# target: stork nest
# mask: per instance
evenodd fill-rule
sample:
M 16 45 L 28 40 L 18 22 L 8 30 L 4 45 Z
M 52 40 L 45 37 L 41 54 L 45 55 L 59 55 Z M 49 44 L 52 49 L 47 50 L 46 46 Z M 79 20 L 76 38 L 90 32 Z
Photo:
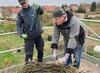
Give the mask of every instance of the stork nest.
M 78 73 L 75 68 L 74 68 L 70 66 L 62 66 L 62 65 L 58 63 L 59 64 L 55 63 L 36 63 L 30 62 L 32 63 L 29 63 L 25 65 L 24 66 L 18 73 Z

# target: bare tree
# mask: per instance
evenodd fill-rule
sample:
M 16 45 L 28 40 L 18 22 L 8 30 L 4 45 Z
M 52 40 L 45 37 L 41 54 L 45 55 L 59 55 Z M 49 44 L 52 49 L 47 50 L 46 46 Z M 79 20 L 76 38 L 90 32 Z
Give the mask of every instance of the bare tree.
M 98 3 L 97 4 L 97 9 L 100 10 L 100 2 Z
M 94 2 L 91 4 L 90 11 L 96 11 L 96 2 Z
M 9 17 L 10 17 L 12 12 L 11 11 L 10 7 L 2 7 L 1 12 L 2 18 L 5 19 L 9 19 Z

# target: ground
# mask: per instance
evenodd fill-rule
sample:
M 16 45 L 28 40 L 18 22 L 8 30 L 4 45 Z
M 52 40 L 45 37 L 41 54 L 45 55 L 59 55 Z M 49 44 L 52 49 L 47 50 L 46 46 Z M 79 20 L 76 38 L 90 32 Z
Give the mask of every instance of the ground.
M 81 61 L 80 68 L 76 70 L 80 71 L 78 72 L 81 73 L 100 73 L 100 67 L 97 66 L 92 63 L 90 63 L 90 62 L 83 59 L 81 59 Z M 62 60 L 62 58 L 61 58 L 57 61 L 61 62 Z
M 79 71 L 85 73 L 100 73 L 100 67 L 97 66 L 87 61 L 82 59 L 81 62 L 80 68 Z

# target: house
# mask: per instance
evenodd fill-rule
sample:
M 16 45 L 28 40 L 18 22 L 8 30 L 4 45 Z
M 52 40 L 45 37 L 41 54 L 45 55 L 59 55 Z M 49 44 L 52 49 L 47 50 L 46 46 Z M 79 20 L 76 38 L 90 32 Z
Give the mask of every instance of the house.
M 0 6 L 0 18 L 2 18 L 2 15 L 1 10 L 2 10 Z
M 11 18 L 13 19 L 14 18 L 15 19 L 17 15 L 17 14 L 21 9 L 21 7 L 15 6 L 17 7 L 12 7 L 10 8 L 12 13 Z M 57 6 L 40 6 L 46 11 L 53 11 L 56 7 Z
M 79 6 L 76 4 L 71 4 L 69 7 L 74 11 L 78 10 Z
M 2 13 L 5 13 L 5 17 L 7 13 L 6 8 L 8 10 L 9 7 L 5 7 L 3 6 L 1 7 L 0 8 L 0 19 L 3 19 L 3 17 Z M 9 15 L 8 14 L 8 16 L 9 16 Z
M 11 17 L 8 17 L 15 20 L 18 12 L 21 10 L 21 7 L 17 6 L 16 7 L 0 7 L 0 18 L 2 18 L 1 11 L 2 8 L 8 9 L 9 8 L 10 8 L 11 14 L 9 16 Z M 45 11 L 52 11 L 57 7 L 55 6 L 41 6 L 44 10 Z
M 64 9 L 67 10 L 65 11 L 70 10 L 70 7 L 64 7 Z
M 56 8 L 58 7 L 55 6 L 41 6 L 44 10 L 45 11 L 52 11 Z
M 98 2 L 96 6 L 96 13 L 99 14 L 100 14 L 100 2 Z
M 13 18 L 15 19 L 17 15 L 17 14 L 21 9 L 22 8 L 17 6 L 15 7 L 11 7 L 10 9 L 12 13 L 10 18 L 14 19 Z
M 8 12 L 9 15 L 7 16 L 11 16 L 9 18 L 13 19 L 14 18 L 15 19 L 17 14 L 21 9 L 21 8 L 17 6 L 15 7 L 0 7 L 0 18 L 3 19 L 1 11 L 3 9 L 7 10 L 5 9 L 10 9 L 10 13 L 11 11 L 10 15 Z
M 85 8 L 87 13 L 88 12 L 90 11 L 90 6 L 86 6 Z
M 98 2 L 96 6 L 96 9 L 99 10 L 100 10 L 100 2 Z
M 87 12 L 88 18 L 96 18 L 97 14 L 96 16 L 96 12 Z
M 90 5 L 85 3 L 80 4 L 81 7 L 87 10 L 85 11 L 88 12 L 90 11 Z

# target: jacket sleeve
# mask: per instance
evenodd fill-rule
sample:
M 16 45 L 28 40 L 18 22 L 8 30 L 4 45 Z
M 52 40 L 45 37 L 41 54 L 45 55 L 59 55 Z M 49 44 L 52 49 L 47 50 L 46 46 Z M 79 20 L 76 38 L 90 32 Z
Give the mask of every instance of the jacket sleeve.
M 16 28 L 17 30 L 19 35 L 21 36 L 23 33 L 23 22 L 22 18 L 19 13 L 18 13 L 16 21 Z
M 58 48 L 58 44 L 60 33 L 57 26 L 56 27 L 56 23 L 54 26 L 54 30 L 52 38 L 52 43 L 51 48 L 56 49 Z
M 41 5 L 37 11 L 38 15 L 42 15 L 44 12 L 43 7 L 42 9 Z
M 72 49 L 76 48 L 78 42 L 77 41 L 76 36 L 78 36 L 80 31 L 80 22 L 76 20 L 76 21 L 71 22 L 70 28 L 71 26 L 70 33 L 68 43 L 67 49 L 68 48 Z

